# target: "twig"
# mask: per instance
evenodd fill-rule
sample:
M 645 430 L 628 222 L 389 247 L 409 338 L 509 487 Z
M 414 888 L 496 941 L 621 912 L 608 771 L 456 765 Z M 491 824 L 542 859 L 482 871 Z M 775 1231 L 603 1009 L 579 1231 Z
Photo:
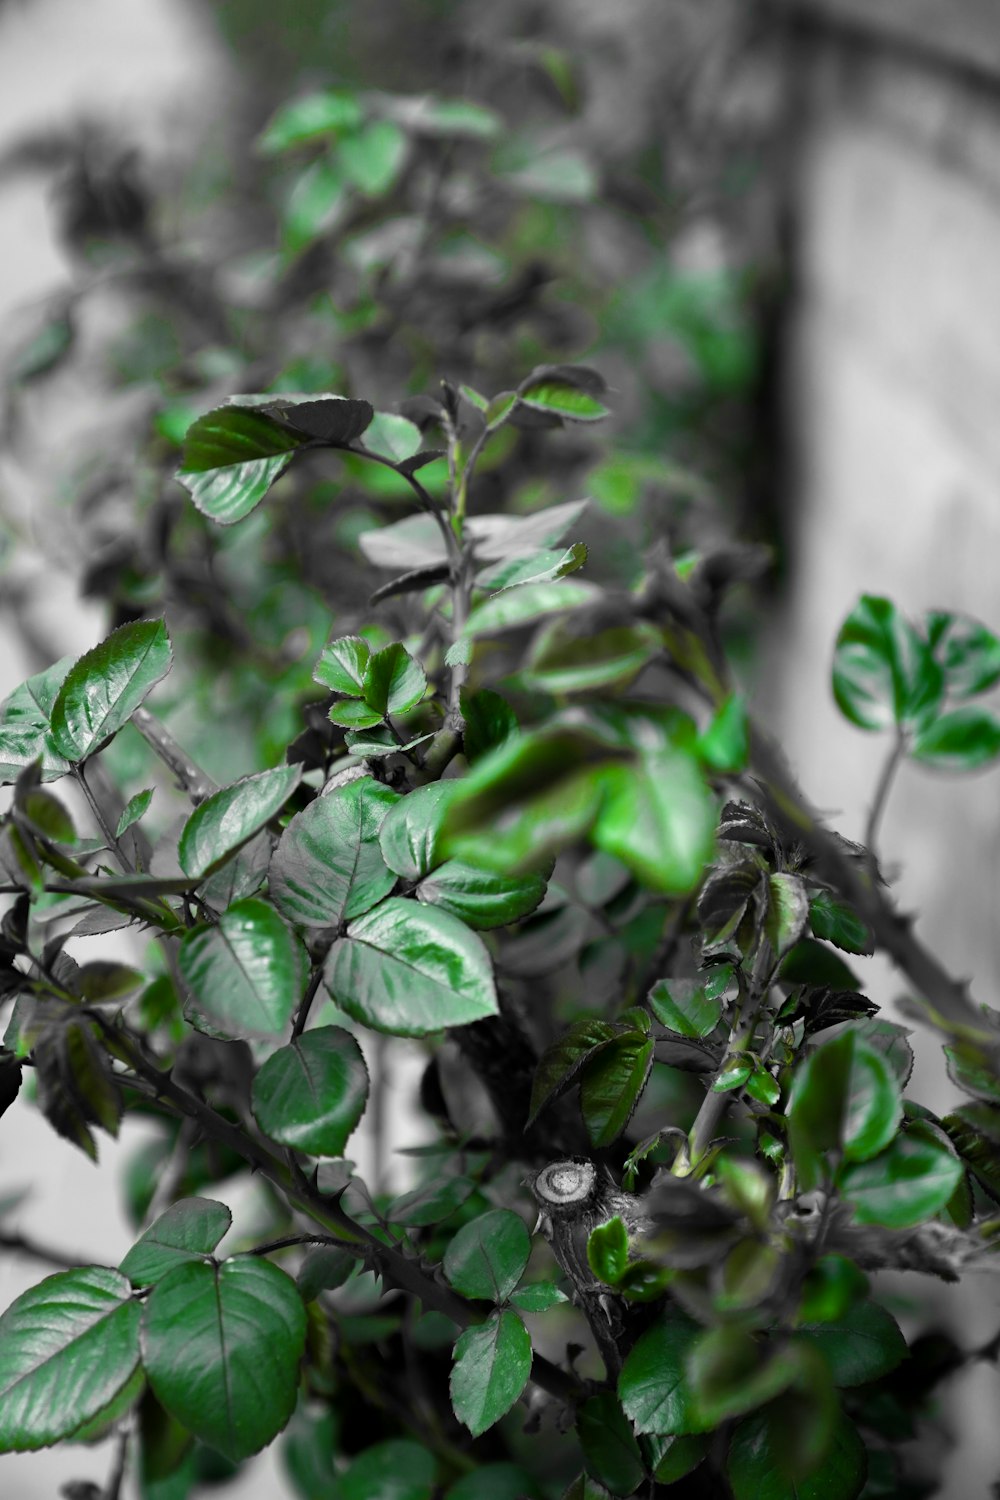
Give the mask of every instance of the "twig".
M 0 1248 L 15 1254 L 22 1254 L 47 1263 L 61 1270 L 73 1269 L 89 1263 L 85 1260 L 70 1256 L 62 1251 L 41 1243 L 30 1237 L 22 1234 L 0 1233 Z
M 306 991 L 295 1015 L 291 1035 L 293 1040 L 299 1036 L 304 1030 L 313 1002 L 322 982 L 324 970 L 324 965 L 321 961 L 313 970 Z
M 141 706 L 132 714 L 132 722 L 160 758 L 174 774 L 179 786 L 196 806 L 217 790 L 217 785 L 183 750 L 161 722 L 145 706 Z
M 121 1492 L 125 1474 L 129 1442 L 131 1435 L 131 1424 L 124 1424 L 119 1432 L 113 1464 L 104 1492 L 103 1500 L 120 1500 Z
M 866 827 L 865 843 L 874 861 L 876 852 L 875 848 L 878 829 L 894 779 L 906 751 L 906 735 L 901 729 L 897 729 L 893 746 L 884 764 L 876 789 Z
M 114 854 L 125 874 L 134 874 L 135 870 L 122 849 L 105 816 L 104 810 L 87 781 L 83 762 L 81 762 L 73 765 L 72 772 L 74 779 L 82 790 L 110 852 Z

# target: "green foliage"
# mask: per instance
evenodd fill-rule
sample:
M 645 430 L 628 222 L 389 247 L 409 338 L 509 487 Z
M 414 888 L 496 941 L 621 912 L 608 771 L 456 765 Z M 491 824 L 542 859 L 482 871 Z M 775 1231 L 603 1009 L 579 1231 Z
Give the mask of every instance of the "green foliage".
M 642 208 L 657 173 L 566 144 L 482 101 L 322 86 L 277 108 L 257 143 L 273 254 L 224 266 L 209 291 L 179 264 L 161 289 L 199 328 L 172 332 L 174 355 L 137 351 L 160 385 L 159 415 L 131 439 L 143 515 L 128 561 L 89 558 L 90 584 L 122 622 L 94 649 L 35 674 L 0 705 L 0 778 L 13 789 L 0 828 L 5 900 L 0 936 L 0 1112 L 35 1102 L 57 1134 L 92 1158 L 129 1113 L 151 1134 L 126 1176 L 136 1239 L 115 1270 L 89 1265 L 46 1278 L 0 1316 L 0 1450 L 128 1432 L 148 1500 L 185 1500 L 278 1437 L 289 1480 L 303 1500 L 446 1500 L 626 1496 L 692 1479 L 690 1493 L 850 1500 L 885 1473 L 886 1442 L 922 1431 L 946 1367 L 906 1379 L 917 1359 L 865 1272 L 902 1266 L 949 1280 L 995 1255 L 1000 1107 L 993 1014 L 973 1004 L 895 910 L 875 854 L 827 831 L 787 774 L 726 656 L 745 647 L 736 586 L 755 576 L 760 559 L 723 535 L 702 469 L 726 492 L 743 466 L 721 438 L 755 362 L 739 277 L 631 264 L 633 241 L 658 245 L 663 225 Z M 834 645 L 833 694 L 849 721 L 894 737 L 867 837 L 870 842 L 902 756 L 939 769 L 977 769 L 1000 756 L 1000 720 L 977 700 L 1000 684 L 1000 639 L 969 617 L 938 611 L 913 624 L 891 600 L 863 596 Z M 914 1054 L 842 957 L 892 956 L 918 997 L 910 1008 L 942 1036 L 961 1103 L 941 1122 L 906 1096 Z M 519 39 L 515 65 L 547 80 L 548 109 L 577 108 L 574 68 L 558 51 Z M 126 963 L 81 956 L 75 942 L 121 929 L 142 939 Z M 682 351 L 693 372 L 683 392 L 658 384 L 649 337 Z M 22 385 L 73 355 L 64 326 L 18 367 Z M 420 1143 L 397 1151 L 395 1090 L 410 1109 L 419 1065 Z M 235 1227 L 215 1185 L 240 1188 Z M 53 784 L 73 780 L 72 813 Z

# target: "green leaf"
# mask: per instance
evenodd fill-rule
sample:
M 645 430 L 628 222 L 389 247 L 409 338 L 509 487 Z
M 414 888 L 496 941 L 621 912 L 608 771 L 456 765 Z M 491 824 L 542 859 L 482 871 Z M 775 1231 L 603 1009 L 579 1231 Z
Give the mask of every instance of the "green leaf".
M 470 692 L 463 687 L 460 700 L 465 727 L 463 734 L 463 750 L 470 765 L 474 765 L 492 750 L 504 745 L 520 731 L 515 712 L 501 695 L 489 689 Z
M 475 1193 L 476 1185 L 469 1177 L 453 1176 L 431 1179 L 393 1200 L 385 1211 L 385 1217 L 390 1223 L 407 1227 L 428 1227 L 449 1219 Z
M 520 403 L 532 409 L 552 414 L 569 421 L 592 422 L 610 415 L 609 409 L 588 392 L 557 381 L 544 381 L 520 389 L 518 394 Z
M 626 1128 L 646 1084 L 652 1066 L 654 1043 L 641 1032 L 631 1032 L 618 1037 L 586 1061 L 581 1076 L 581 1108 L 591 1143 L 598 1148 L 610 1145 Z
M 367 430 L 373 421 L 374 411 L 369 402 L 326 393 L 318 395 L 295 396 L 284 394 L 258 402 L 256 409 L 297 434 L 327 446 L 347 447 Z
M 420 428 L 405 417 L 393 413 L 377 411 L 365 434 L 364 447 L 369 451 L 380 455 L 399 465 L 421 451 L 423 439 Z
M 125 832 L 142 818 L 148 809 L 154 794 L 154 788 L 147 788 L 135 794 L 127 803 L 119 819 L 115 834 L 116 839 L 121 839 Z
M 819 891 L 811 897 L 809 905 L 809 921 L 814 937 L 831 942 L 843 951 L 866 956 L 874 952 L 874 938 L 870 928 L 850 907 L 837 901 L 827 891 Z
M 356 636 L 348 636 L 333 640 L 325 647 L 316 664 L 313 674 L 314 680 L 334 691 L 353 697 L 362 697 L 364 692 L 364 676 L 371 654 L 371 647 L 366 639 Z
M 809 916 L 809 906 L 805 884 L 801 877 L 786 872 L 770 875 L 768 885 L 768 905 L 765 929 L 769 942 L 777 957 L 781 957 L 793 948 L 802 936 Z
M 746 702 L 742 696 L 733 694 L 725 700 L 696 742 L 698 753 L 706 766 L 718 774 L 735 774 L 745 768 L 749 752 L 749 734 Z
M 379 833 L 379 842 L 383 858 L 390 869 L 407 880 L 420 880 L 442 861 L 437 852 L 437 842 L 449 798 L 454 791 L 454 783 L 438 782 L 414 790 L 398 801 L 385 817 Z
M 909 1228 L 932 1218 L 946 1206 L 964 1171 L 959 1159 L 944 1148 L 933 1135 L 919 1130 L 919 1122 L 914 1122 L 897 1135 L 886 1150 L 868 1160 L 851 1162 L 839 1175 L 840 1194 L 852 1207 L 856 1221 L 862 1224 L 877 1224 L 893 1229 Z
M 902 1118 L 901 1091 L 888 1062 L 873 1048 L 867 1045 L 851 1030 L 822 1045 L 797 1068 L 788 1104 L 789 1134 L 797 1165 L 810 1181 L 815 1168 L 810 1166 L 811 1155 L 840 1150 L 848 1161 L 863 1162 L 875 1156 L 893 1140 Z
M 671 979 L 658 981 L 649 992 L 648 1001 L 654 1015 L 661 1024 L 677 1034 L 692 1039 L 703 1039 L 714 1030 L 721 1018 L 723 1001 L 717 996 L 710 998 L 704 986 L 694 979 Z
M 342 219 L 351 199 L 348 182 L 340 164 L 328 155 L 323 155 L 309 163 L 294 179 L 281 208 L 281 248 L 287 257 L 294 257 L 335 228 Z
M 687 1372 L 700 1418 L 706 1428 L 713 1428 L 734 1417 L 743 1415 L 777 1396 L 805 1373 L 802 1351 L 793 1346 L 764 1346 L 744 1328 L 723 1324 L 703 1333 L 687 1359 Z
M 317 798 L 288 822 L 271 859 L 269 874 L 269 896 L 281 913 L 296 925 L 308 929 L 334 928 L 363 914 L 385 897 L 396 883 L 396 875 L 386 867 L 378 842 L 382 820 L 399 799 L 396 792 L 370 777 L 360 778 Z
M 407 109 L 397 117 L 412 134 L 451 139 L 487 140 L 500 136 L 505 126 L 501 116 L 491 109 L 465 99 L 439 99 L 429 96 L 406 101 Z
M 990 1053 L 984 1056 L 982 1050 L 967 1044 L 944 1047 L 948 1075 L 951 1081 L 964 1092 L 987 1103 L 1000 1104 L 1000 1078 Z
M 445 1492 L 445 1500 L 524 1500 L 537 1495 L 538 1491 L 532 1479 L 525 1470 L 514 1464 L 500 1463 L 485 1465 L 462 1477 Z
M 642 1482 L 645 1472 L 642 1455 L 631 1427 L 615 1395 L 608 1390 L 593 1395 L 577 1409 L 576 1422 L 577 1435 L 588 1473 L 615 1496 L 632 1496 Z
M 299 1361 L 305 1345 L 306 1319 L 303 1303 L 291 1277 L 261 1258 L 241 1257 L 222 1263 L 190 1262 L 174 1269 L 156 1284 L 147 1302 L 142 1327 L 143 1361 L 153 1392 L 166 1410 L 200 1439 L 236 1463 L 263 1448 L 287 1422 L 295 1404 Z
M 801 983 L 816 986 L 827 986 L 835 990 L 859 991 L 860 987 L 858 977 L 836 953 L 821 943 L 810 938 L 804 938 L 785 956 L 781 963 L 778 976 L 782 983 L 789 984 Z
M 398 643 L 394 643 L 372 654 L 365 670 L 364 685 L 364 698 L 367 705 L 381 718 L 394 713 L 402 713 L 416 705 L 426 690 L 426 677 L 420 664 Z
M 672 1435 L 700 1431 L 701 1426 L 686 1375 L 686 1360 L 702 1333 L 700 1327 L 678 1309 L 670 1308 L 642 1335 L 625 1360 L 619 1380 L 618 1393 L 624 1410 L 638 1434 Z
M 251 896 L 232 905 L 215 924 L 196 927 L 184 935 L 178 955 L 179 971 L 194 1000 L 184 1009 L 194 1027 L 225 1038 L 278 1035 L 285 1029 L 303 993 L 309 963 L 304 948 L 272 906 Z
M 662 638 L 654 627 L 645 623 L 612 626 L 603 630 L 581 629 L 577 620 L 555 620 L 536 640 L 522 676 L 526 686 L 557 696 L 624 688 L 662 651 Z M 556 589 L 564 595 L 569 591 L 596 587 L 573 581 L 531 587 Z M 504 595 L 488 602 L 483 608 L 499 605 Z
M 516 142 L 520 149 L 518 156 L 513 157 L 510 168 L 499 166 L 495 168 L 494 179 L 497 186 L 528 197 L 559 204 L 589 203 L 598 191 L 598 181 L 592 164 L 586 155 L 572 148 L 539 150 L 536 143 Z
M 69 1437 L 100 1414 L 130 1382 L 139 1364 L 139 1304 L 132 1299 L 130 1283 L 117 1271 L 91 1265 L 51 1275 L 16 1299 L 0 1317 L 0 1452 L 35 1450 Z
M 341 1477 L 337 1500 L 431 1500 L 435 1481 L 435 1459 L 429 1451 L 416 1443 L 402 1439 L 392 1439 L 370 1447 L 355 1458 Z
M 612 1025 L 598 1018 L 576 1023 L 563 1033 L 544 1053 L 537 1066 L 534 1078 L 527 1129 L 532 1126 L 543 1108 L 559 1093 L 566 1089 L 579 1073 L 585 1062 L 599 1050 L 608 1047 L 618 1034 Z
M 692 1471 L 707 1455 L 709 1440 L 700 1435 L 647 1438 L 653 1457 L 655 1478 L 662 1484 L 672 1484 Z
M 359 130 L 343 137 L 339 145 L 339 161 L 349 179 L 365 196 L 375 198 L 383 195 L 393 186 L 401 171 L 407 154 L 408 144 L 404 132 L 390 120 L 374 120 Z
M 988 1104 L 978 1103 L 964 1106 L 943 1118 L 942 1126 L 960 1157 L 974 1175 L 979 1186 L 996 1202 L 1000 1202 L 1000 1111 Z
M 182 871 L 191 877 L 204 878 L 224 863 L 227 858 L 268 824 L 278 813 L 301 780 L 301 765 L 279 767 L 245 777 L 211 795 L 192 812 L 181 833 L 178 848 L 178 856 Z
M 72 664 L 72 657 L 66 656 L 45 671 L 30 678 L 6 698 L 0 708 L 0 784 L 14 783 L 27 766 L 40 761 L 41 781 L 53 781 L 68 773 L 71 764 L 56 750 L 50 727 L 50 714 L 60 687 Z
M 256 409 L 232 405 L 218 408 L 198 419 L 187 431 L 182 466 L 176 477 L 189 492 L 197 509 L 220 525 L 231 525 L 243 519 L 261 502 L 275 481 L 282 475 L 306 439 Z
M 548 1282 L 537 1282 L 519 1287 L 511 1296 L 511 1303 L 522 1311 L 532 1313 L 545 1312 L 555 1305 L 568 1301 L 566 1294 L 553 1284 Z
M 522 1220 L 510 1210 L 496 1209 L 481 1215 L 461 1228 L 450 1242 L 443 1259 L 444 1274 L 453 1288 L 464 1296 L 501 1303 L 506 1302 L 521 1278 L 531 1253 L 531 1239 Z
M 841 1414 L 831 1435 L 829 1446 L 820 1466 L 805 1478 L 792 1479 L 785 1474 L 779 1450 L 774 1443 L 773 1427 L 781 1423 L 781 1405 L 779 1401 L 775 1406 L 773 1424 L 770 1409 L 755 1413 L 739 1424 L 731 1440 L 727 1461 L 727 1473 L 735 1500 L 856 1500 L 863 1488 L 867 1473 L 867 1456 L 865 1447 L 853 1424 Z
M 457 1418 L 476 1438 L 494 1425 L 517 1401 L 529 1378 L 532 1360 L 531 1340 L 524 1325 L 516 1313 L 506 1310 L 495 1314 L 484 1324 L 466 1329 L 456 1342 L 450 1384 L 451 1402 Z
M 121 627 L 81 658 L 69 669 L 52 706 L 52 738 L 58 752 L 72 762 L 81 762 L 98 750 L 127 722 L 152 689 L 170 670 L 172 648 L 162 620 L 132 622 Z
M 694 757 L 680 749 L 669 748 L 642 755 L 634 766 L 618 765 L 607 774 L 604 799 L 591 835 L 596 846 L 621 860 L 646 885 L 662 894 L 684 895 L 697 885 L 714 850 L 716 808 Z
M 369 1087 L 368 1072 L 359 1045 L 348 1032 L 334 1025 L 308 1030 L 268 1057 L 253 1080 L 251 1110 L 263 1133 L 280 1144 L 311 1155 L 342 1156 L 347 1141 L 364 1113 Z
M 305 1500 L 341 1500 L 340 1482 L 334 1463 L 338 1445 L 339 1425 L 338 1415 L 327 1407 L 306 1403 L 301 1399 L 282 1437 L 281 1454 L 283 1466 L 291 1481 L 294 1494 Z M 156 1500 L 156 1497 L 143 1496 L 143 1500 Z
M 481 940 L 452 915 L 404 898 L 390 898 L 349 926 L 347 936 L 334 943 L 327 960 L 326 983 L 337 1002 L 351 1015 L 371 1028 L 397 1035 L 420 1036 L 497 1014 L 497 1002 L 490 957 Z
M 512 586 L 494 594 L 471 611 L 465 628 L 468 636 L 476 638 L 498 635 L 536 621 L 549 615 L 562 613 L 596 603 L 600 596 L 600 590 L 596 585 L 577 580 L 564 582 L 536 581 Z
M 842 626 L 836 641 L 833 668 L 833 692 L 839 708 L 850 721 L 865 730 L 881 730 L 895 725 L 918 728 L 932 719 L 944 692 L 944 675 L 928 644 L 889 600 L 864 594 Z
M 451 860 L 440 865 L 419 883 L 414 892 L 418 899 L 451 913 L 473 929 L 486 930 L 510 924 L 528 915 L 538 907 L 545 895 L 546 881 L 539 875 L 506 877 L 482 870 L 464 860 Z
M 887 1310 L 878 1303 L 866 1300 L 852 1304 L 836 1321 L 800 1324 L 799 1334 L 808 1337 L 820 1350 L 829 1364 L 835 1384 L 840 1387 L 862 1385 L 880 1379 L 894 1369 L 908 1354 L 906 1342 L 895 1320 Z
M 613 1286 L 619 1283 L 629 1264 L 629 1239 L 627 1227 L 619 1215 L 592 1229 L 587 1242 L 587 1261 L 595 1276 L 601 1281 Z
M 926 619 L 926 632 L 936 657 L 944 669 L 948 694 L 962 700 L 985 692 L 1000 682 L 1000 638 L 977 621 L 967 616 L 933 611 Z
M 271 155 L 280 153 L 294 147 L 358 128 L 363 119 L 361 107 L 354 93 L 342 89 L 312 93 L 283 105 L 274 115 L 258 139 L 257 147 L 264 154 Z
M 992 761 L 1000 754 L 1000 721 L 994 713 L 974 708 L 961 708 L 940 716 L 917 733 L 909 749 L 911 757 L 931 768 L 955 772 L 975 769 Z
M 159 1216 L 132 1247 L 120 1263 L 119 1270 L 137 1287 L 148 1286 L 160 1280 L 178 1265 L 193 1261 L 202 1261 L 213 1252 L 231 1225 L 233 1215 L 224 1203 L 198 1197 L 179 1199 Z
M 544 549 L 526 558 L 513 557 L 492 565 L 481 572 L 476 579 L 477 587 L 488 589 L 494 594 L 520 586 L 558 580 L 578 570 L 587 561 L 587 547 L 581 543 L 574 543 L 567 549 L 560 550 Z

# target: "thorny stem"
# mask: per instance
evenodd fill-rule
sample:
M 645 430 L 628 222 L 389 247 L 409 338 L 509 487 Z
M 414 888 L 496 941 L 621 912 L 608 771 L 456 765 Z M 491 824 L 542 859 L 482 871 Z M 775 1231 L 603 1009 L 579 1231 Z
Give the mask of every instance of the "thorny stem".
M 91 1013 L 135 1072 L 117 1075 L 118 1080 L 161 1102 L 175 1115 L 195 1119 L 206 1136 L 227 1146 L 281 1191 L 284 1198 L 319 1225 L 332 1231 L 343 1248 L 377 1267 L 385 1281 L 413 1295 L 427 1307 L 440 1312 L 463 1329 L 483 1321 L 481 1313 L 429 1275 L 417 1260 L 386 1244 L 347 1214 L 335 1197 L 326 1197 L 309 1186 L 301 1171 L 292 1172 L 277 1156 L 240 1126 L 229 1121 L 155 1065 L 125 1029 L 114 1026 L 96 1010 Z M 572 1404 L 584 1397 L 586 1385 L 538 1354 L 534 1355 L 531 1379 L 561 1402 Z
M 135 874 L 134 869 L 125 855 L 115 834 L 108 823 L 103 809 L 87 780 L 83 762 L 73 765 L 72 775 L 85 796 L 103 838 L 126 874 Z
M 893 745 L 885 762 L 877 785 L 866 827 L 865 843 L 876 865 L 876 841 L 878 829 L 895 776 L 905 754 L 907 746 L 903 729 L 897 728 Z
M 132 722 L 164 763 L 174 773 L 178 784 L 196 807 L 218 789 L 216 783 L 188 756 L 161 722 L 145 706 L 139 706 L 132 715 Z

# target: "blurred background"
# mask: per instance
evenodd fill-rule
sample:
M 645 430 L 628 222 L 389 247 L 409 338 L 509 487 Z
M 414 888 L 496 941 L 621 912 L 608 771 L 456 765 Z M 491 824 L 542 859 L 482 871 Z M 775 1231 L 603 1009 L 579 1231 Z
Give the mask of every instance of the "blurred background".
M 180 741 L 221 781 L 273 763 L 299 729 L 332 612 L 346 631 L 372 586 L 357 564 L 355 537 L 406 504 L 382 470 L 306 471 L 297 492 L 226 533 L 206 527 L 172 479 L 187 423 L 234 391 L 338 391 L 393 408 L 449 379 L 493 394 L 544 360 L 595 364 L 614 390 L 613 436 L 522 434 L 515 449 L 490 453 L 474 504 L 485 511 L 591 496 L 587 540 L 603 576 L 634 582 L 645 548 L 662 539 L 676 552 L 740 542 L 766 546 L 771 560 L 729 616 L 730 649 L 809 795 L 848 837 L 861 838 L 884 750 L 837 715 L 828 686 L 833 636 L 860 592 L 887 594 L 909 613 L 953 607 L 1000 625 L 1000 425 L 1000 14 L 990 0 L 953 0 L 949 7 L 885 0 L 417 0 L 0 0 L 0 697 L 63 654 L 79 655 L 122 621 L 166 611 L 179 660 L 159 705 Z M 882 826 L 883 860 L 926 937 L 982 999 L 996 1003 L 1000 777 L 953 780 L 906 768 Z M 147 1203 L 159 1145 L 129 1121 L 120 1143 L 103 1142 L 98 1171 L 19 1100 L 0 1130 L 0 1210 L 26 1234 L 100 1261 L 118 1261 Z M 996 1370 L 975 1365 L 950 1385 L 940 1420 L 961 1439 L 940 1494 L 985 1495 L 1000 1466 Z M 0 1457 L 0 1494 L 46 1500 L 67 1480 L 104 1475 L 103 1451 Z M 914 1327 L 942 1320 L 973 1342 L 997 1301 L 987 1285 L 938 1292 L 901 1279 L 897 1294 Z M 952 1098 L 935 1038 L 918 1038 L 914 1094 L 942 1112 Z M 222 1492 L 240 1500 L 292 1493 L 272 1450 Z M 127 794 L 150 783 L 143 744 L 126 730 L 106 755 Z M 0 1258 L 2 1306 L 38 1277 L 31 1261 Z M 900 987 L 888 968 L 863 959 L 867 993 L 890 1010 Z M 402 1052 L 392 1071 L 396 1112 L 404 1122 L 416 1074 Z M 325 723 L 306 712 L 303 759 Z

